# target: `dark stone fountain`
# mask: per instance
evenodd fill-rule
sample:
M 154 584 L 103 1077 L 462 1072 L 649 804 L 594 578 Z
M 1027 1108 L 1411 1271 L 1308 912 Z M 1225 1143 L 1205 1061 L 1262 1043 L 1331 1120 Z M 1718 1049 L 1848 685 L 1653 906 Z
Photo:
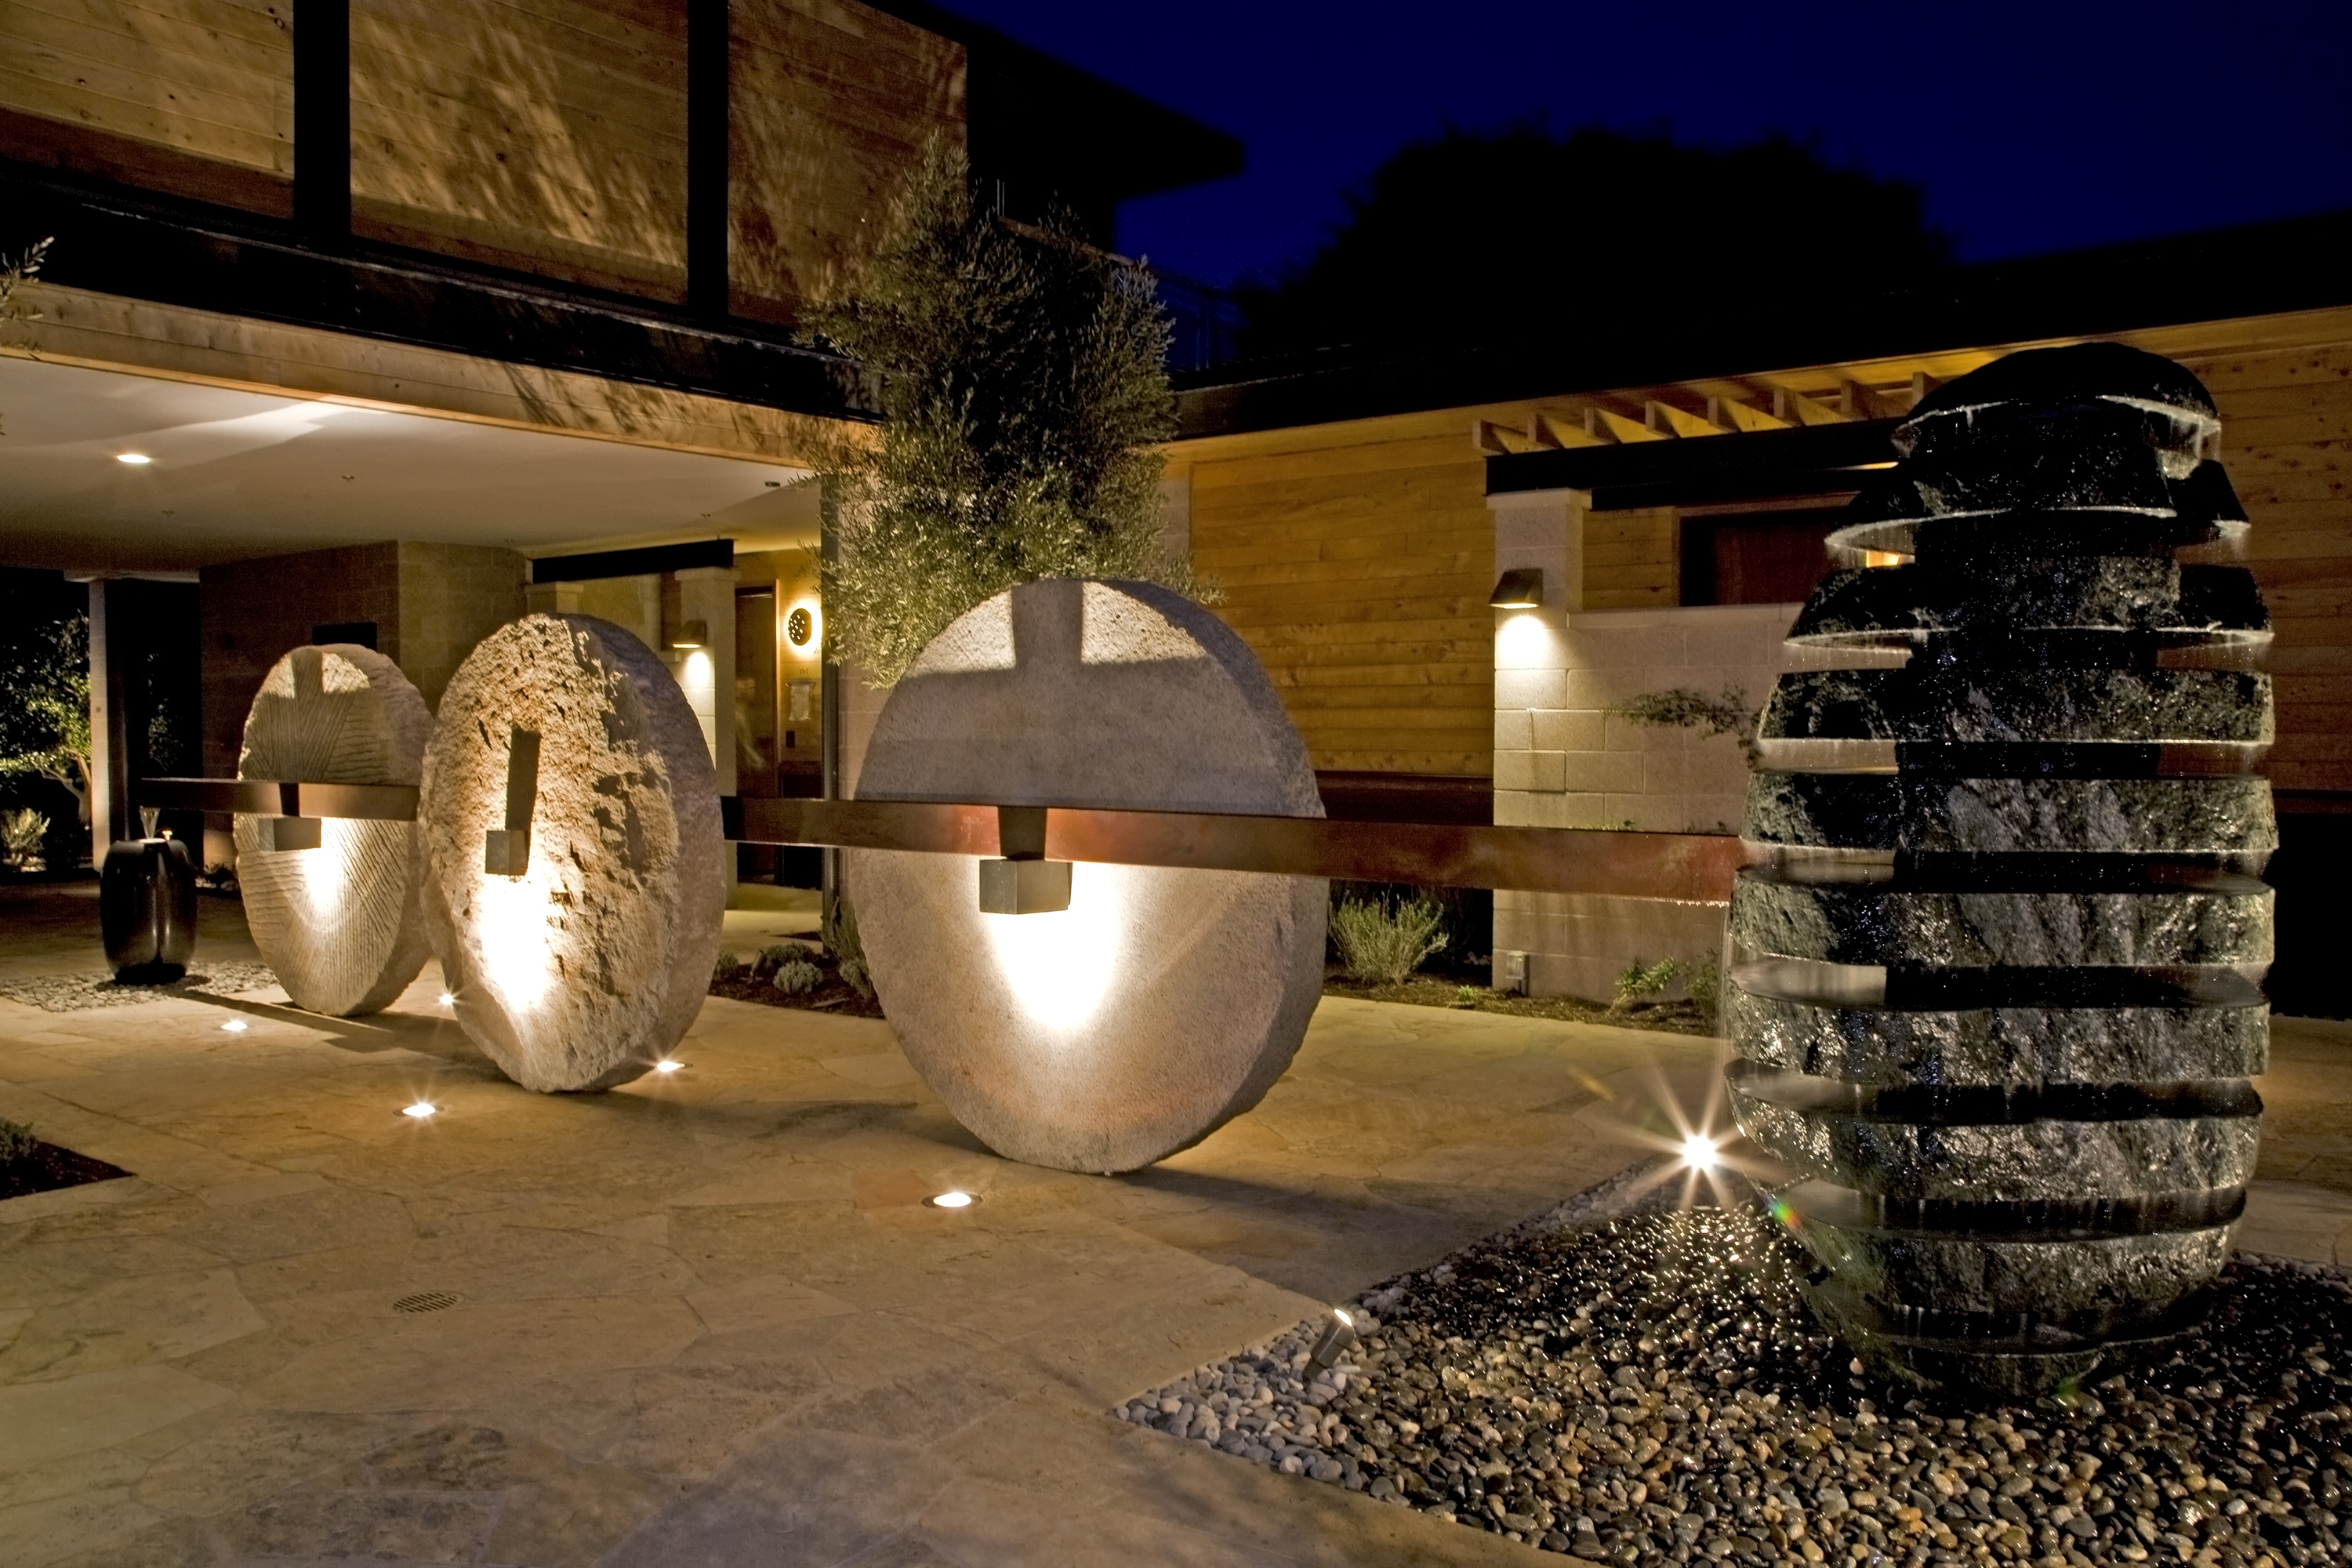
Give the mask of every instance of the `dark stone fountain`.
M 1734 893 L 1727 1020 L 1741 1058 L 1727 1072 L 1734 1110 L 1751 1139 L 1802 1174 L 1774 1204 L 1822 1265 L 1807 1293 L 1818 1315 L 1884 1373 L 1930 1387 L 2046 1393 L 2193 1324 L 2225 1259 L 2256 1155 L 2268 1017 L 2258 986 L 2272 954 L 2272 894 L 2258 879 L 2276 838 L 2267 784 L 2256 774 L 2273 736 L 2266 612 L 2245 568 L 2179 559 L 2226 554 L 2248 527 L 2213 449 L 2220 424 L 2203 386 L 2175 363 L 2115 344 L 2017 353 L 1935 392 L 1897 432 L 1901 465 L 1861 499 L 1832 545 L 1909 559 L 1826 576 L 1791 628 L 1791 643 L 1832 649 L 1909 649 L 1907 665 L 1785 674 L 1765 712 L 1744 834 L 1768 854 Z

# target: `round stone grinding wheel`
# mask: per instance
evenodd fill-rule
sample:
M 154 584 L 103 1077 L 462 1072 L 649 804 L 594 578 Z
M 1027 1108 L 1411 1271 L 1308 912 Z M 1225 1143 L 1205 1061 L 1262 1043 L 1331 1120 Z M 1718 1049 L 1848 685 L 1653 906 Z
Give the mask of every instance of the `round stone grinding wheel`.
M 535 1091 L 604 1089 L 646 1072 L 681 1037 L 702 1005 L 716 953 L 725 896 L 715 773 L 699 724 L 671 674 L 654 652 L 623 628 L 590 616 L 530 615 L 499 629 L 476 647 L 448 685 L 425 762 L 420 815 L 427 863 L 425 914 L 462 1028 L 506 1074 Z
M 1318 879 L 1076 863 L 1066 911 L 1014 915 L 981 912 L 973 858 L 860 850 L 849 855 L 848 885 L 875 984 L 908 1058 L 965 1126 L 1006 1157 L 1046 1167 L 1105 1173 L 1139 1168 L 1194 1143 L 1258 1100 L 1292 1059 L 1321 991 L 1328 884 Z M 1322 816 L 1307 753 L 1255 656 L 1219 619 L 1179 595 L 1143 584 L 1061 580 L 1020 586 L 970 611 L 937 638 L 891 692 L 864 761 L 856 797 Z
M 430 951 L 421 909 L 423 868 L 416 823 L 327 817 L 317 824 L 317 847 L 278 849 L 275 819 L 239 814 L 234 825 L 244 910 L 254 942 L 295 1005 L 340 1017 L 374 1012 L 390 1004 L 415 978 Z M 278 660 L 262 682 L 247 720 L 237 776 L 246 779 L 364 784 L 417 784 L 433 718 L 420 694 L 391 660 L 368 647 L 339 644 L 296 648 Z

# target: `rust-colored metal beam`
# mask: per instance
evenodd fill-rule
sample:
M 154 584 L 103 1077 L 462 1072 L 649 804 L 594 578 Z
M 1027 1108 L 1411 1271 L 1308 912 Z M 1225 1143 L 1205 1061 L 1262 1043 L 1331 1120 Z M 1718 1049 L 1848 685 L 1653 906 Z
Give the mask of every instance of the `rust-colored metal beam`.
M 1329 821 L 1321 818 L 1016 806 L 1014 854 L 1034 854 L 1036 815 L 1044 816 L 1043 854 L 1062 860 L 1311 876 L 1353 880 L 1625 896 L 1705 902 L 1726 902 L 1744 857 L 1737 837 L 1499 826 Z M 740 842 L 898 850 L 992 857 L 1006 853 L 998 806 L 989 805 L 726 797 L 721 802 L 726 836 Z M 196 779 L 141 780 L 133 792 L 140 805 L 255 815 L 409 820 L 415 816 L 418 791 L 409 786 Z
M 132 791 L 136 805 L 163 809 L 181 809 L 247 815 L 403 821 L 415 818 L 419 794 L 417 786 L 336 784 L 306 782 L 172 778 L 152 778 L 138 781 Z
M 1628 896 L 1707 902 L 1726 901 L 1743 858 L 1739 839 L 1731 836 L 1328 821 L 1315 818 L 1129 811 L 1055 806 L 1045 809 L 1045 855 L 1056 859 L 1317 876 L 1356 880 Z M 729 836 L 747 842 L 913 850 L 986 856 L 1000 854 L 996 807 L 969 805 L 743 799 L 728 815 Z

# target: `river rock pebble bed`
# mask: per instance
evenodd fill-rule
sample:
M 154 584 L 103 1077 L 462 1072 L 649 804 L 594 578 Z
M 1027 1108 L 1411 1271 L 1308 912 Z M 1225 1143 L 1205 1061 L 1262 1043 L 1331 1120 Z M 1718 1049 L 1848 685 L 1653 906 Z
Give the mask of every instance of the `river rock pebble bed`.
M 167 984 L 127 985 L 117 983 L 110 972 L 42 976 L 0 984 L 0 996 L 55 1013 L 140 1005 L 187 994 L 227 996 L 278 984 L 276 973 L 266 964 L 244 962 L 195 964 L 182 980 Z
M 1328 1370 L 1309 1359 L 1323 1323 L 1314 1321 L 1119 1406 L 1117 1416 L 1297 1475 L 1586 1559 L 1639 1568 L 1663 1563 L 2074 1564 L 2123 1563 L 2268 1565 L 2352 1563 L 2352 1283 L 2341 1270 L 2243 1254 L 2231 1266 L 2208 1324 L 2165 1357 L 2040 1405 L 1966 1405 L 1864 1380 L 1847 1350 L 1818 1329 L 1796 1293 L 1803 1254 L 1757 1210 L 1701 1208 L 1529 1227 L 1475 1245 L 1434 1268 L 1394 1279 L 1354 1304 L 1364 1336 Z

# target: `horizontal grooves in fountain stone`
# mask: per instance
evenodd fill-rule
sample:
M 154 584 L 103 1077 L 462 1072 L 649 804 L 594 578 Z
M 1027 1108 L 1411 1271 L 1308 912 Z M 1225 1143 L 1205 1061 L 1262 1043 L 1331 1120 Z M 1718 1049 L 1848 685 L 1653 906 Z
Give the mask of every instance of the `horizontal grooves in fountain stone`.
M 1946 1323 L 1942 1332 L 1977 1337 L 2012 1337 L 2039 1323 L 2094 1335 L 2160 1314 L 2175 1300 L 2209 1284 L 2228 1260 L 2231 1241 L 2227 1226 L 2177 1231 L 2038 1240 L 1993 1240 L 1917 1235 L 1811 1224 L 1800 1217 L 1795 1227 L 1800 1240 L 1849 1288 L 1877 1303 L 1923 1303 Z
M 1802 1220 L 1851 1231 L 1868 1230 L 1913 1236 L 2009 1242 L 2041 1242 L 2205 1230 L 2232 1225 L 2242 1215 L 2246 1192 L 2240 1186 L 2139 1194 L 2129 1198 L 2071 1197 L 2029 1202 L 1970 1202 L 1905 1200 L 1861 1192 L 1819 1180 L 1806 1180 L 1784 1189 L 1773 1199 L 1773 1214 L 1785 1223 Z
M 1890 1303 L 1866 1297 L 1839 1280 L 1809 1285 L 1806 1297 L 1820 1310 L 1882 1340 L 1969 1356 L 2071 1357 L 2096 1352 L 2098 1347 L 2133 1341 L 2158 1342 L 2187 1331 L 2205 1318 L 2211 1303 L 2200 1289 L 2158 1309 L 2135 1315 L 2084 1313 L 2073 1324 L 2019 1314 L 1969 1313 Z
M 1927 1127 L 2021 1124 L 2037 1121 L 2088 1122 L 2156 1119 L 2180 1120 L 2259 1115 L 2261 1098 L 2244 1079 L 2105 1082 L 2050 1081 L 2005 1085 L 1888 1084 L 1853 1081 L 1782 1069 L 1743 1059 L 1727 1068 L 1727 1081 L 1752 1099 L 1785 1110 Z
M 2273 739 L 2267 675 L 2232 670 L 2156 668 L 1971 668 L 1959 672 L 1916 668 L 1796 671 L 1780 675 L 1759 723 L 1759 739 L 1858 739 L 1939 743 L 2157 743 L 2169 742 L 2267 743 Z
M 1807 1175 L 1841 1185 L 1897 1197 L 1982 1202 L 2079 1198 L 2088 1194 L 2116 1199 L 2202 1186 L 2240 1186 L 2252 1176 L 2259 1132 L 2259 1109 L 2234 1115 L 2078 1122 L 2048 1119 L 2014 1123 L 1927 1126 L 1785 1108 L 1754 1095 L 1735 1080 L 1727 1089 L 1742 1129 L 1767 1152 Z
M 2238 566 L 2178 563 L 2161 556 L 2003 559 L 1965 575 L 1914 563 L 1889 568 L 1853 568 L 1832 573 L 1822 580 L 1790 630 L 1790 641 L 1826 646 L 1886 646 L 1891 639 L 1913 643 L 1931 635 L 2019 627 L 2089 628 L 2175 639 L 2242 639 L 2267 634 L 2271 624 L 2250 570 Z
M 2266 964 L 2233 965 L 2060 968 L 2000 967 L 1927 969 L 1822 963 L 1805 959 L 1761 958 L 1735 951 L 1730 977 L 1735 987 L 1752 995 L 1840 1007 L 1921 1012 L 2000 1008 L 2245 1007 L 2260 1004 Z
M 1940 967 L 2121 966 L 2148 968 L 2195 965 L 2267 963 L 2272 958 L 2271 890 L 2252 879 L 2235 879 L 2228 890 L 2114 892 L 2000 891 L 1969 893 L 1911 890 L 1897 885 L 1802 885 L 1750 868 L 1735 882 L 1728 925 L 1734 944 L 1756 954 L 1837 963 Z
M 2256 1076 L 2267 1069 L 2267 1009 L 2258 1004 L 2233 1007 L 2030 1007 L 1914 1011 L 1833 1006 L 1754 994 L 1734 985 L 1724 995 L 1725 1026 L 1747 1060 L 1770 1068 L 1860 1082 L 1922 1081 L 1958 1085 L 2062 1082 L 2171 1081 Z
M 1758 773 L 1750 777 L 1743 835 L 1764 843 L 1957 853 L 2046 852 L 2053 849 L 2126 854 L 2270 852 L 2276 847 L 2276 823 L 2267 785 L 2257 778 L 2105 779 L 1944 778 L 1870 774 Z

